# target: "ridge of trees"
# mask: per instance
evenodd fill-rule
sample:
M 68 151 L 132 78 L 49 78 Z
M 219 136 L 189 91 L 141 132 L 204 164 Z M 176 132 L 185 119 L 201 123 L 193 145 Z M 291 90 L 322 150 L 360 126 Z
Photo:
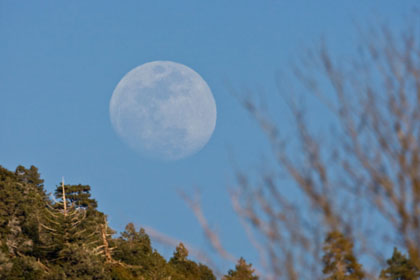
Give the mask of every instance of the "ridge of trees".
M 188 249 L 180 242 L 171 259 L 167 261 L 152 245 L 150 238 L 143 228 L 137 230 L 131 222 L 118 237 L 112 237 L 117 233 L 108 226 L 106 215 L 97 209 L 98 203 L 90 194 L 90 185 L 68 185 L 63 182 L 56 187 L 53 199 L 47 194 L 37 168 L 32 166 L 28 169 L 18 165 L 14 173 L 0 166 L 0 279 L 40 279 L 51 280 L 66 279 L 145 280 L 159 279 L 182 280 L 215 280 L 216 278 L 212 270 L 204 264 L 196 262 L 188 258 Z M 227 279 L 246 279 L 227 276 Z M 246 269 L 251 270 L 251 265 L 246 265 Z M 236 268 L 241 273 L 242 265 Z M 230 276 L 236 273 L 229 271 Z M 248 279 L 259 279 L 254 276 Z M 245 261 L 241 258 L 240 263 Z
M 118 237 L 113 237 L 115 231 L 108 227 L 106 215 L 98 210 L 96 200 L 91 197 L 89 185 L 58 185 L 54 193 L 56 200 L 52 200 L 45 191 L 42 180 L 36 167 L 32 166 L 28 169 L 18 165 L 14 173 L 0 166 L 0 279 L 24 279 L 89 279 L 124 280 L 142 279 L 199 280 L 215 280 L 216 276 L 207 265 L 190 260 L 188 250 L 181 242 L 176 248 L 171 258 L 167 260 L 153 247 L 149 236 L 143 228 L 136 230 L 134 224 L 129 223 Z M 325 280 L 353 280 L 368 279 L 354 252 L 352 239 L 338 231 L 330 231 L 324 240 L 322 265 Z M 382 280 L 411 280 L 420 279 L 420 270 L 412 260 L 395 248 L 393 254 L 387 261 L 387 265 L 377 277 Z M 234 269 L 229 270 L 222 280 L 259 280 L 251 264 L 240 258 Z

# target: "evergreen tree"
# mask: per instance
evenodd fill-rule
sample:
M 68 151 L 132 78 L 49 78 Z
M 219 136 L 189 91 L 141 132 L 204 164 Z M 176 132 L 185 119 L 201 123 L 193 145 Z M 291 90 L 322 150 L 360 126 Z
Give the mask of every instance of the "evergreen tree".
M 324 266 L 323 273 L 326 275 L 324 279 L 327 280 L 356 280 L 364 278 L 364 273 L 362 270 L 362 266 L 358 263 L 356 258 L 353 253 L 353 243 L 341 233 L 337 231 L 333 231 L 328 234 L 323 248 L 325 254 L 324 254 L 323 258 Z
M 198 264 L 188 259 L 188 251 L 186 247 L 181 242 L 176 248 L 172 258 L 170 259 L 169 264 L 171 271 L 172 280 L 216 280 L 216 278 L 210 269 L 206 266 L 202 264 Z
M 101 224 L 89 222 L 86 215 L 88 209 L 81 207 L 75 207 L 79 204 L 73 203 L 69 205 L 66 196 L 66 189 L 63 182 L 62 187 L 62 200 L 44 209 L 42 217 L 40 221 L 41 233 L 41 237 L 44 244 L 44 255 L 48 260 L 48 264 L 61 267 L 49 276 L 54 275 L 53 279 L 57 278 L 82 279 L 107 279 L 103 263 L 105 259 L 102 253 L 98 248 L 103 247 Z
M 227 275 L 223 276 L 223 280 L 258 280 L 259 278 L 254 273 L 255 270 L 253 269 L 251 264 L 247 264 L 245 260 L 241 257 L 235 267 L 235 270 L 229 270 Z
M 38 171 L 33 165 L 29 170 L 19 166 L 14 173 L 0 166 L 0 278 L 5 279 L 36 279 L 43 272 L 35 257 L 37 252 L 36 248 L 39 243 L 39 239 L 37 221 L 37 214 L 39 210 L 43 208 L 46 202 L 46 197 Z
M 126 269 L 130 270 L 132 275 L 137 277 L 141 276 L 145 279 L 165 279 L 169 276 L 166 270 L 166 261 L 157 251 L 152 248 L 150 239 L 143 228 L 142 228 L 137 232 L 133 224 L 129 223 L 126 227 L 124 232 L 121 233 L 121 237 L 114 242 L 116 247 L 113 256 L 115 259 L 127 265 Z M 120 268 L 119 271 L 123 271 L 125 269 Z
M 91 198 L 91 192 L 90 194 L 91 187 L 88 185 L 84 185 L 80 184 L 76 185 L 67 185 L 62 182 L 61 184 L 56 187 L 54 194 L 57 199 L 61 200 L 61 203 L 56 203 L 55 206 L 59 208 L 65 206 L 68 208 L 70 208 L 78 210 L 77 213 L 83 213 L 83 222 L 81 226 L 83 230 L 91 231 L 93 229 L 99 232 L 101 227 L 104 225 L 104 221 L 106 221 L 106 216 L 101 212 L 97 210 L 98 203 L 95 199 Z
M 32 165 L 29 169 L 19 165 L 13 173 L 0 166 L 0 279 L 22 280 L 26 279 L 57 280 L 68 279 L 83 280 L 87 279 L 106 280 L 215 280 L 212 272 L 207 266 L 188 260 L 188 250 L 180 243 L 169 264 L 151 245 L 151 241 L 144 229 L 136 230 L 133 224 L 129 223 L 119 238 L 112 238 L 113 230 L 108 227 L 106 216 L 97 209 L 97 202 L 90 196 L 90 185 L 59 185 L 54 193 L 57 200 L 53 201 L 46 195 L 38 169 Z
M 5 277 L 1 279 L 18 280 L 37 280 L 43 278 L 44 272 L 40 266 L 33 257 L 24 256 L 20 256 L 12 259 L 11 261 L 12 265 L 7 273 L 3 275 Z M 2 274 L 0 271 L 0 277 Z
M 189 252 L 187 248 L 185 247 L 183 243 L 179 243 L 179 245 L 177 246 L 172 259 L 172 262 L 183 262 L 187 261 L 187 259 Z
M 54 195 L 58 199 L 62 199 L 63 195 L 63 188 L 65 191 L 65 197 L 69 205 L 73 205 L 77 208 L 86 208 L 95 209 L 97 208 L 97 204 L 96 200 L 91 198 L 90 189 L 92 188 L 88 185 L 80 185 L 82 184 L 74 185 L 65 185 L 59 184 L 56 188 Z
M 28 169 L 20 165 L 16 168 L 15 173 L 16 177 L 17 176 L 18 181 L 35 186 L 40 189 L 43 189 L 43 184 L 44 180 L 40 178 L 40 175 L 37 168 L 33 165 Z
M 387 280 L 413 280 L 420 279 L 420 269 L 415 266 L 414 263 L 400 252 L 399 252 L 397 248 L 394 248 L 393 254 L 391 258 L 387 260 L 388 267 L 386 269 L 382 270 L 380 275 L 380 279 Z

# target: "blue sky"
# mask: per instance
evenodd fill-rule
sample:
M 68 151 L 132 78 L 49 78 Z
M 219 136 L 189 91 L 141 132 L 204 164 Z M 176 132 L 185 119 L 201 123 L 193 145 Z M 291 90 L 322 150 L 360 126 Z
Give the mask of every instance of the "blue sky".
M 215 225 L 229 249 L 252 260 L 255 253 L 249 247 L 229 203 L 228 188 L 233 185 L 233 161 L 242 168 L 250 170 L 257 167 L 262 154 L 268 151 L 267 143 L 255 123 L 240 106 L 227 87 L 226 82 L 239 90 L 245 88 L 256 89 L 263 88 L 269 98 L 276 99 L 275 74 L 277 70 L 288 71 L 290 64 L 301 52 L 319 42 L 321 37 L 326 38 L 333 52 L 348 56 L 356 46 L 358 38 L 356 24 L 362 27 L 385 21 L 398 29 L 418 1 L 342 1 L 224 0 L 202 1 L 193 0 L 115 1 L 0 1 L 0 164 L 13 170 L 18 164 L 38 166 L 45 181 L 47 190 L 51 191 L 64 175 L 66 182 L 90 184 L 101 210 L 108 214 L 111 226 L 120 232 L 129 221 L 139 226 L 149 226 L 199 247 L 206 247 L 201 231 L 193 216 L 178 194 L 179 189 L 191 194 L 195 187 L 201 190 L 203 206 L 211 223 Z M 216 129 L 207 146 L 196 155 L 180 161 L 164 163 L 143 158 L 128 148 L 115 134 L 109 121 L 109 103 L 113 90 L 125 73 L 138 65 L 155 60 L 169 60 L 185 64 L 199 73 L 207 82 L 215 97 L 218 113 Z M 280 126 L 287 127 L 288 122 L 279 109 Z

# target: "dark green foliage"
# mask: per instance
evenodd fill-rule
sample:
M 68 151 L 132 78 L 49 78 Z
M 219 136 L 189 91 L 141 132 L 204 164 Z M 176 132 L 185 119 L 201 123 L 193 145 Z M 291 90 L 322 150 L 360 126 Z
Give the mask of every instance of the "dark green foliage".
M 114 264 L 109 267 L 109 273 L 112 280 L 134 280 L 138 279 L 131 271 L 130 269 L 119 264 Z
M 83 280 L 87 279 L 106 280 L 170 280 L 212 280 L 216 279 L 210 269 L 206 266 L 187 259 L 189 253 L 184 246 L 178 248 L 170 262 L 166 261 L 152 246 L 151 241 L 143 228 L 137 231 L 131 222 L 118 238 L 112 238 L 113 230 L 108 228 L 105 214 L 97 210 L 97 201 L 91 197 L 89 185 L 64 185 L 64 194 L 62 185 L 58 185 L 54 193 L 56 199 L 55 203 L 47 196 L 37 168 L 32 166 L 28 169 L 20 165 L 12 172 L 0 166 L 0 279 L 22 280 L 31 279 L 57 280 L 68 279 Z
M 20 182 L 23 183 L 35 186 L 36 187 L 41 190 L 43 190 L 43 184 L 44 180 L 41 179 L 38 170 L 35 166 L 31 166 L 29 169 L 25 169 L 23 166 L 19 165 L 16 169 L 15 174 Z
M 199 273 L 201 278 L 199 279 L 214 280 L 217 278 L 214 275 L 212 270 L 207 266 L 201 263 L 199 263 Z
M 166 261 L 157 251 L 153 250 L 149 236 L 145 233 L 144 229 L 141 229 L 137 232 L 133 224 L 129 223 L 126 227 L 120 238 L 114 241 L 116 248 L 113 255 L 115 259 L 123 263 L 127 264 L 129 269 L 134 276 L 142 276 L 146 279 L 162 279 L 170 275 L 166 272 Z
M 108 228 L 106 215 L 98 210 L 96 200 L 91 197 L 89 185 L 64 185 L 64 197 L 63 193 L 63 185 L 58 185 L 54 193 L 56 198 L 54 202 L 47 196 L 37 168 L 32 166 L 28 169 L 20 165 L 12 172 L 0 166 L 0 279 L 22 280 L 27 279 L 55 280 L 68 279 L 85 280 L 89 279 L 104 280 L 216 280 L 211 268 L 190 259 L 188 250 L 181 242 L 176 248 L 172 257 L 168 262 L 153 248 L 150 238 L 142 227 L 137 231 L 133 224 L 129 223 L 119 237 L 113 238 L 114 231 Z M 357 280 L 364 279 L 365 275 L 353 252 L 353 243 L 340 232 L 334 231 L 328 234 L 324 244 L 323 271 L 327 280 Z M 389 280 L 413 280 L 420 279 L 420 271 L 412 261 L 395 249 L 392 257 L 387 261 L 388 267 L 381 271 L 380 279 Z M 241 257 L 234 269 L 228 271 L 222 280 L 258 280 L 251 265 Z
M 258 280 L 259 278 L 254 273 L 254 269 L 252 269 L 252 265 L 251 264 L 247 264 L 245 260 L 241 257 L 235 267 L 235 270 L 229 270 L 228 274 L 223 277 L 223 280 Z
M 33 258 L 27 257 L 20 257 L 18 258 L 13 258 L 11 261 L 12 265 L 8 274 L 7 275 L 7 279 L 14 280 L 34 280 L 38 279 L 43 276 L 43 272 L 42 270 Z
M 1 241 L 3 245 L 3 250 L 13 257 L 20 254 L 32 253 L 39 242 L 39 236 L 37 231 L 39 210 L 43 208 L 47 199 L 42 185 L 42 181 L 37 173 L 37 169 L 32 166 L 29 170 L 19 166 L 14 174 L 0 166 L 0 231 Z
M 324 266 L 323 273 L 326 275 L 324 279 L 333 280 L 353 280 L 364 279 L 364 273 L 362 269 L 362 266 L 358 263 L 356 258 L 353 253 L 353 243 L 341 233 L 337 231 L 333 231 L 328 234 L 323 248 L 324 252 L 323 260 Z
M 215 280 L 216 278 L 208 267 L 202 264 L 198 264 L 188 259 L 188 251 L 186 247 L 181 243 L 177 247 L 172 258 L 170 259 L 169 264 L 171 272 L 172 280 Z
M 78 208 L 82 207 L 86 208 L 97 209 L 97 204 L 96 200 L 91 198 L 90 189 L 91 191 L 90 185 L 83 185 L 79 184 L 77 185 L 64 185 L 65 195 L 69 205 L 73 205 Z M 63 189 L 60 183 L 56 188 L 54 194 L 57 199 L 61 199 L 63 195 Z
M 56 269 L 56 271 L 50 275 L 48 279 L 73 279 L 88 280 L 92 279 L 101 280 L 106 280 L 111 279 L 109 275 L 105 269 L 104 260 L 99 256 L 95 256 L 90 249 L 82 245 L 72 244 L 68 244 L 64 249 L 60 251 L 59 255 L 59 259 L 55 260 L 54 262 L 59 269 Z
M 40 265 L 35 260 L 39 243 L 38 220 L 39 210 L 45 206 L 47 198 L 43 189 L 42 182 L 36 168 L 32 166 L 29 170 L 19 165 L 15 172 L 11 172 L 0 166 L 0 275 L 2 279 L 38 279 L 43 272 Z
M 413 263 L 413 262 L 397 250 L 397 248 L 394 248 L 393 254 L 391 258 L 387 260 L 388 267 L 386 269 L 382 270 L 380 275 L 380 279 L 389 280 L 413 280 L 420 279 L 420 270 Z

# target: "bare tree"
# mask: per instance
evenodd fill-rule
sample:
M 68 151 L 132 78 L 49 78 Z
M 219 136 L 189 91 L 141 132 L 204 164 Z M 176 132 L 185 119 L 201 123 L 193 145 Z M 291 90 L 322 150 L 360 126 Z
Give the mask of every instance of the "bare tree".
M 262 279 L 323 279 L 324 242 L 329 233 L 338 232 L 354 243 L 355 254 L 364 266 L 364 277 L 372 280 L 376 278 L 394 246 L 406 251 L 414 264 L 420 268 L 420 46 L 419 29 L 411 28 L 397 34 L 384 27 L 363 36 L 362 42 L 353 58 L 336 59 L 324 44 L 315 50 L 308 51 L 294 67 L 292 77 L 279 78 L 279 92 L 288 108 L 294 133 L 285 135 L 276 115 L 283 119 L 285 112 L 268 110 L 262 98 L 244 97 L 239 101 L 258 123 L 270 144 L 272 158 L 262 171 L 253 172 L 236 170 L 236 185 L 232 191 L 232 202 L 251 244 L 258 250 L 260 261 L 257 271 Z M 182 195 L 197 218 L 210 244 L 227 262 L 232 262 L 233 257 L 223 246 L 221 240 L 210 227 L 198 201 Z M 301 101 L 311 102 L 312 106 L 307 110 Z M 316 107 L 315 116 L 309 109 Z
M 387 256 L 386 249 L 395 246 L 406 250 L 415 264 L 420 267 L 420 47 L 419 30 L 410 29 L 396 36 L 386 27 L 371 33 L 358 50 L 357 57 L 352 60 L 347 59 L 343 63 L 333 57 L 323 44 L 318 50 L 309 52 L 294 68 L 294 74 L 288 88 L 280 86 L 279 90 L 290 110 L 296 133 L 288 137 L 282 133 L 282 129 L 274 117 L 269 115 L 265 107 L 254 98 L 240 99 L 243 105 L 257 121 L 270 142 L 276 164 L 269 170 L 253 175 L 238 171 L 237 176 L 238 187 L 232 198 L 237 212 L 251 229 L 250 234 L 258 241 L 266 279 L 320 279 L 322 271 L 322 244 L 328 232 L 339 231 L 354 240 L 357 255 L 367 262 L 368 277 L 372 279 L 377 272 L 377 265 L 382 264 Z M 303 95 L 306 100 L 316 101 L 317 116 L 308 118 L 309 111 L 305 109 L 299 101 Z

